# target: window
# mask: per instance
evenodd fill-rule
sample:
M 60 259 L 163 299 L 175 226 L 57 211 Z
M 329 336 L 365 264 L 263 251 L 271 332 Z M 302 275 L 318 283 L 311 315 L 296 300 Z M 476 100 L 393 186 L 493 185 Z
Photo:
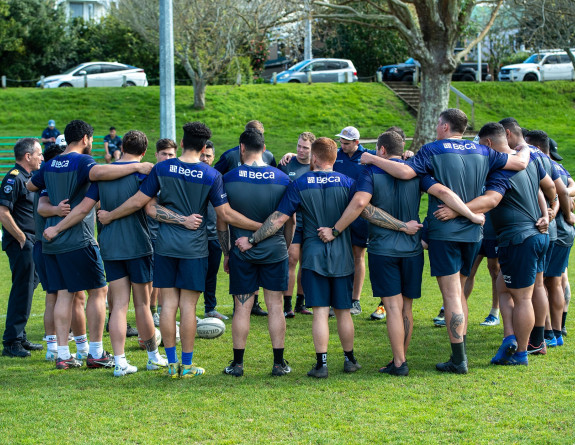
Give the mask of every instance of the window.
M 101 65 L 99 64 L 95 64 L 85 67 L 84 70 L 88 75 L 93 74 L 99 74 L 101 71 Z
M 341 63 L 337 61 L 328 61 L 327 63 L 326 61 L 327 68 L 325 69 L 330 70 L 337 70 L 341 68 Z
M 562 54 L 560 57 L 560 63 L 571 63 L 571 60 L 567 54 Z
M 113 72 L 120 71 L 124 70 L 124 67 L 118 66 L 117 65 L 105 64 L 106 65 L 102 65 L 102 72 L 105 73 L 109 73 Z
M 324 71 L 327 69 L 326 66 L 325 62 L 316 62 L 311 65 L 311 71 L 315 72 L 320 71 Z
M 82 3 L 74 2 L 70 2 L 69 5 L 69 11 L 70 17 L 71 19 L 79 17 L 79 18 L 83 18 L 83 5 Z
M 559 57 L 556 55 L 550 55 L 552 56 L 548 56 L 544 62 L 544 64 L 555 64 L 559 63 Z

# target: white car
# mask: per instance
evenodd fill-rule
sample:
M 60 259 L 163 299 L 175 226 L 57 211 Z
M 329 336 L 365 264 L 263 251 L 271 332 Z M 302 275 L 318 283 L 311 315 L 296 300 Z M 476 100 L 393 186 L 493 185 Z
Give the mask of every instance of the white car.
M 64 72 L 65 73 L 45 77 L 43 81 L 45 88 L 72 87 L 84 87 L 85 75 L 87 76 L 87 87 L 122 87 L 125 75 L 126 77 L 126 86 L 148 86 L 147 78 L 144 69 L 139 68 L 129 65 L 113 62 L 91 62 L 81 64 Z M 37 81 L 37 87 L 42 87 L 42 81 Z
M 311 73 L 313 83 L 322 82 L 358 82 L 357 72 L 352 62 L 346 59 L 329 59 L 321 58 L 319 59 L 309 59 L 302 61 L 283 71 L 277 75 L 277 83 L 304 83 L 308 81 L 308 73 Z
M 569 57 L 565 51 L 555 50 L 550 50 L 531 55 L 522 63 L 502 67 L 498 76 L 500 81 L 538 81 L 561 80 L 574 80 L 575 75 L 573 65 Z

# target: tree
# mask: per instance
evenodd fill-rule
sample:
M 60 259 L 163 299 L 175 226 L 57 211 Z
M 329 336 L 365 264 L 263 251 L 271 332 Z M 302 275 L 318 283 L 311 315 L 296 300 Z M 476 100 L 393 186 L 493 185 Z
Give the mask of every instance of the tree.
M 235 60 L 236 56 L 249 51 L 251 41 L 255 54 L 261 54 L 260 44 L 265 40 L 261 38 L 286 10 L 281 3 L 271 0 L 254 0 L 248 1 L 226 0 L 173 0 L 174 40 L 174 54 L 192 81 L 194 89 L 194 108 L 205 109 L 205 90 L 208 83 L 219 75 Z M 159 42 L 159 0 L 124 0 L 120 6 L 119 14 L 143 37 L 150 42 Z
M 522 30 L 527 42 L 533 47 L 538 48 L 544 47 L 549 48 L 560 48 L 567 52 L 572 63 L 575 69 L 575 56 L 572 50 L 575 45 L 575 2 L 572 0 L 515 0 L 516 5 L 523 8 L 525 12 L 525 18 L 524 25 Z
M 405 41 L 412 57 L 416 58 L 421 64 L 421 89 L 420 104 L 413 145 L 416 149 L 435 138 L 435 129 L 440 112 L 448 106 L 450 79 L 459 61 L 486 35 L 504 0 L 494 0 L 491 18 L 479 35 L 469 43 L 464 50 L 455 55 L 454 49 L 469 22 L 471 13 L 476 4 L 475 0 L 344 0 L 337 3 L 315 2 L 318 9 L 315 16 L 342 22 L 377 28 L 382 27 L 390 27 L 396 29 Z

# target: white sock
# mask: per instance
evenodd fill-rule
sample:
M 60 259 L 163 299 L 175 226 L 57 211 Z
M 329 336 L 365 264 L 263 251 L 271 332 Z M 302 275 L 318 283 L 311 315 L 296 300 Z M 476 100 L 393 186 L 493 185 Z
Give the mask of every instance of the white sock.
M 57 351 L 57 336 L 55 335 L 47 335 L 46 337 L 47 347 L 48 351 L 55 352 Z
M 89 345 L 89 354 L 93 357 L 91 358 L 97 359 L 101 358 L 103 354 L 103 345 L 101 341 L 99 342 L 90 342 Z
M 494 315 L 492 316 L 499 318 L 499 309 L 497 308 L 492 308 L 490 311 L 490 315 Z
M 148 359 L 154 361 L 154 362 L 158 362 L 159 361 L 161 357 L 157 348 L 156 350 L 152 351 L 147 351 L 148 357 Z
M 68 346 L 57 346 L 58 356 L 58 358 L 65 360 L 70 359 L 71 357 L 70 351 Z
M 88 351 L 89 347 L 89 346 L 86 333 L 85 335 L 75 336 L 74 339 L 76 344 L 77 350 L 77 351 L 84 352 Z
M 123 369 L 124 368 L 128 365 L 125 354 L 120 354 L 122 355 L 114 355 L 114 357 L 115 365 L 118 366 Z

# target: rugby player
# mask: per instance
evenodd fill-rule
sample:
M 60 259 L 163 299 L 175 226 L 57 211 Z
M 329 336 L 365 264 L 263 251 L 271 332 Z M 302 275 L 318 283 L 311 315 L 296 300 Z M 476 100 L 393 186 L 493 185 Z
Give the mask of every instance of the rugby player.
M 305 307 L 305 299 L 301 284 L 301 266 L 299 269 L 296 278 L 296 267 L 301 258 L 302 226 L 301 217 L 296 212 L 296 227 L 293 239 L 288 249 L 289 261 L 289 281 L 287 290 L 284 296 L 284 313 L 286 318 L 293 318 L 295 315 L 292 309 L 292 297 L 294 288 L 297 282 L 297 297 L 295 307 L 295 312 L 307 315 L 313 314 Z M 279 166 L 280 170 L 287 174 L 292 182 L 309 171 L 311 145 L 316 139 L 314 134 L 309 132 L 304 132 L 299 135 L 297 145 L 296 156 L 291 158 L 287 164 Z
M 291 218 L 286 225 L 285 236 L 282 229 L 246 252 L 240 252 L 234 242 L 239 238 L 249 236 L 253 232 L 233 226 L 229 227 L 222 221 L 218 221 L 218 234 L 230 275 L 229 290 L 235 301 L 235 310 L 232 325 L 233 349 L 233 358 L 223 373 L 238 377 L 244 374 L 244 356 L 250 325 L 250 317 L 254 293 L 261 286 L 264 291 L 264 297 L 268 313 L 268 327 L 273 350 L 272 376 L 283 376 L 292 371 L 284 357 L 286 323 L 283 308 L 283 294 L 288 286 L 288 255 L 287 248 L 293 236 L 293 224 Z M 247 129 L 240 137 L 239 141 L 243 165 L 225 174 L 223 179 L 225 192 L 232 208 L 252 220 L 262 222 L 276 209 L 290 181 L 287 175 L 275 168 L 265 164 L 262 157 L 265 147 L 263 134 L 254 129 Z

